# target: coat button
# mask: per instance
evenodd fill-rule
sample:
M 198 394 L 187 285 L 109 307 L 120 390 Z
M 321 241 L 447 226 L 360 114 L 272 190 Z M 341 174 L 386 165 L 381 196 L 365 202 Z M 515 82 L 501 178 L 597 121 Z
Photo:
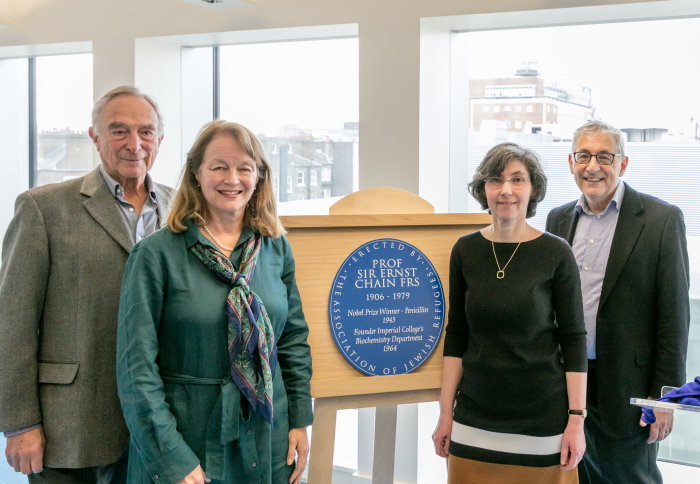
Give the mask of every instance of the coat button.
M 251 435 L 252 434 L 252 430 L 250 429 L 249 428 L 246 432 L 247 435 Z
M 158 476 L 157 474 L 153 476 L 154 481 L 155 480 L 158 480 L 159 478 L 159 474 Z
M 254 462 L 250 465 L 254 468 L 257 467 L 257 463 L 255 462 Z

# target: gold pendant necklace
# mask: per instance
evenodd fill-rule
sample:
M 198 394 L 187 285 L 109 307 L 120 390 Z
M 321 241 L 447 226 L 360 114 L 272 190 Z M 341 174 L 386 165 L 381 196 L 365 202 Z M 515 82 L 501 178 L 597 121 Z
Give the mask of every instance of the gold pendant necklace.
M 495 261 L 497 265 L 498 269 L 496 276 L 499 280 L 505 278 L 505 270 L 513 258 L 519 247 L 522 241 L 522 235 L 516 247 L 508 260 L 505 265 L 501 268 L 496 254 L 494 242 L 495 237 L 494 228 L 492 225 L 492 239 L 491 241 L 492 245 L 492 249 Z

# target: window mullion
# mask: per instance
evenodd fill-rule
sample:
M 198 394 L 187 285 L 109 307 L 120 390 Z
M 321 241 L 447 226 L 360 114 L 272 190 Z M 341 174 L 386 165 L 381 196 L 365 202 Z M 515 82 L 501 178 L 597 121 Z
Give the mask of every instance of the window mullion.
M 220 118 L 220 55 L 219 46 L 217 45 L 212 48 L 213 54 L 213 119 L 217 119 Z
M 36 57 L 29 57 L 28 62 L 28 153 L 29 189 L 37 186 L 38 152 L 37 112 L 36 97 Z

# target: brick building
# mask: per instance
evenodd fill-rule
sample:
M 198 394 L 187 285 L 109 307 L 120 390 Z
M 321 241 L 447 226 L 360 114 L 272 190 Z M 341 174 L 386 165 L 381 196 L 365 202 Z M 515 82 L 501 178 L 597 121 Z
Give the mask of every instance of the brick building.
M 470 103 L 470 128 L 476 131 L 499 129 L 511 132 L 551 134 L 554 139 L 570 139 L 572 132 L 587 120 L 594 118 L 594 110 L 590 88 L 583 86 L 547 80 L 540 77 L 538 70 L 529 66 L 517 70 L 513 77 L 484 79 L 473 79 L 469 81 Z

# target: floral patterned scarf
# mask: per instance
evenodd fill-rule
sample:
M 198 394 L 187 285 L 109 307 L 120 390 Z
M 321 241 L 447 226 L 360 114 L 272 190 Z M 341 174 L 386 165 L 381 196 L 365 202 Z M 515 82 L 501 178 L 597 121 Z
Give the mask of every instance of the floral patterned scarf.
M 258 411 L 268 422 L 272 423 L 273 415 L 273 388 L 272 381 L 275 372 L 276 346 L 273 328 L 262 301 L 247 285 L 253 275 L 261 245 L 261 237 L 258 235 L 249 241 L 244 249 L 241 263 L 238 273 L 230 260 L 219 251 L 198 242 L 191 249 L 195 256 L 199 259 L 222 280 L 233 287 L 228 294 L 225 307 L 228 319 L 228 352 L 232 379 L 250 404 L 253 411 Z

